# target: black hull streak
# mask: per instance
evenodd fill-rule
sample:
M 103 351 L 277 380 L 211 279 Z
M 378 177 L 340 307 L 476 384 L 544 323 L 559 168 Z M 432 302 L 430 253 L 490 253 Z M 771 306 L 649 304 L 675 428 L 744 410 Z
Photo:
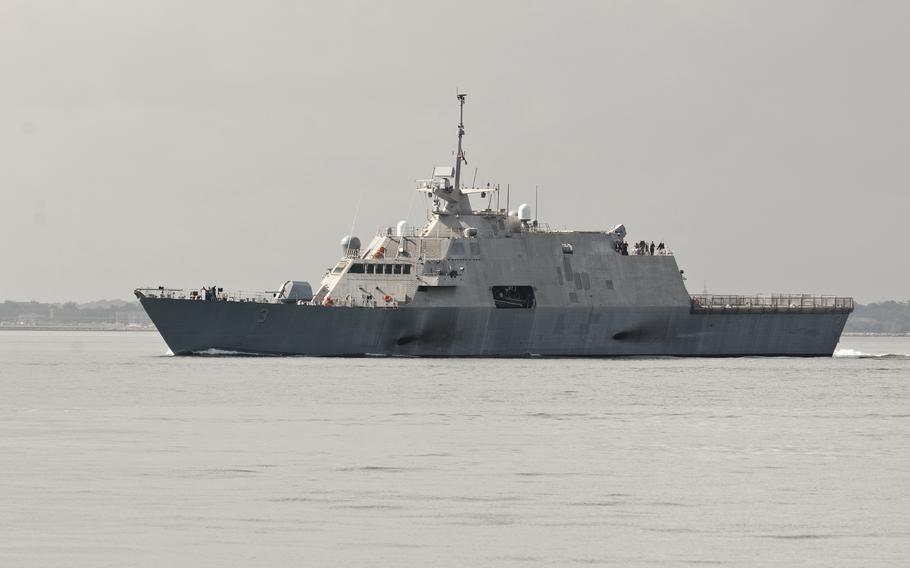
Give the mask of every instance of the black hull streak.
M 406 307 L 398 309 L 307 306 L 250 302 L 208 301 L 144 297 L 140 301 L 174 355 L 187 355 L 214 350 L 242 354 L 327 356 L 476 357 L 515 357 L 536 356 L 559 357 L 667 356 L 722 357 L 761 356 L 831 357 L 849 314 L 841 311 L 744 313 L 740 312 L 696 313 L 686 307 L 540 307 L 524 310 L 497 309 L 490 307 Z

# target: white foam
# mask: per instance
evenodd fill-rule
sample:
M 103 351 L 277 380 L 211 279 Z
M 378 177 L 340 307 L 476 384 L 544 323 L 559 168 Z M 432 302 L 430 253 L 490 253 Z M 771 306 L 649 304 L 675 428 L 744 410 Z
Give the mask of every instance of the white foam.
M 859 350 L 845 348 L 834 350 L 833 357 L 856 358 L 861 357 L 867 355 Z
M 853 349 L 845 348 L 838 349 L 833 353 L 833 357 L 844 358 L 908 358 L 910 355 L 897 353 L 869 353 Z
M 257 355 L 254 353 L 243 352 L 241 351 L 225 350 L 214 348 L 209 348 L 209 349 L 194 351 L 193 353 L 196 355 L 213 356 L 244 356 Z

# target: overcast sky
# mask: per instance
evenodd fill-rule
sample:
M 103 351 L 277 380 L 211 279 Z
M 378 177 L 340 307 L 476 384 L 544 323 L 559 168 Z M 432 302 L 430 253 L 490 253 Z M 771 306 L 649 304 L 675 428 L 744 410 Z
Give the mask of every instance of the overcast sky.
M 540 185 L 540 220 L 558 228 L 603 229 L 625 222 L 631 240 L 664 240 L 676 254 L 690 290 L 720 293 L 805 292 L 852 295 L 863 301 L 910 298 L 907 224 L 910 168 L 910 2 L 675 1 L 659 2 L 373 2 L 0 0 L 0 299 L 54 301 L 128 297 L 136 286 L 217 284 L 232 289 L 274 289 L 287 279 L 318 280 L 340 255 L 339 240 L 349 232 L 360 200 L 355 232 L 362 240 L 408 216 L 415 225 L 425 218 L 425 201 L 414 189 L 414 179 L 428 177 L 434 164 L 451 164 L 457 119 L 456 86 L 468 93 L 466 146 L 468 181 L 510 183 L 513 203 L 533 202 L 534 184 Z

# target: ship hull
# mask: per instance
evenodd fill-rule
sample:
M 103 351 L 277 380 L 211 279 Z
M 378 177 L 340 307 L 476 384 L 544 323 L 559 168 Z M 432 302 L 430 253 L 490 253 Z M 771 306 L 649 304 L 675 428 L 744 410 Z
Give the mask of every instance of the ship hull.
M 145 297 L 140 301 L 174 355 L 214 352 L 280 355 L 331 356 L 503 357 L 544 356 L 560 357 L 661 356 L 729 357 L 746 356 L 832 356 L 849 313 L 835 312 L 696 313 L 687 307 L 667 306 L 643 307 L 539 307 L 530 310 L 477 307 L 409 307 L 398 309 L 353 308 L 174 299 Z

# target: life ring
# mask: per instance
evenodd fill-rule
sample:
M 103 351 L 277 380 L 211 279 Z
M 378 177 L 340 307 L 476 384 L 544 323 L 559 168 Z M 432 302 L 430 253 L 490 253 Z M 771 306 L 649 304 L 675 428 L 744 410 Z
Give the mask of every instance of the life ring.
M 388 303 L 392 301 L 393 299 L 394 298 L 390 295 L 386 294 L 384 297 L 384 301 Z
M 384 257 L 385 250 L 385 246 L 380 246 L 376 251 L 373 256 L 375 258 L 380 259 Z
M 323 306 L 328 307 L 332 307 L 334 303 L 331 297 L 327 295 L 323 301 Z

